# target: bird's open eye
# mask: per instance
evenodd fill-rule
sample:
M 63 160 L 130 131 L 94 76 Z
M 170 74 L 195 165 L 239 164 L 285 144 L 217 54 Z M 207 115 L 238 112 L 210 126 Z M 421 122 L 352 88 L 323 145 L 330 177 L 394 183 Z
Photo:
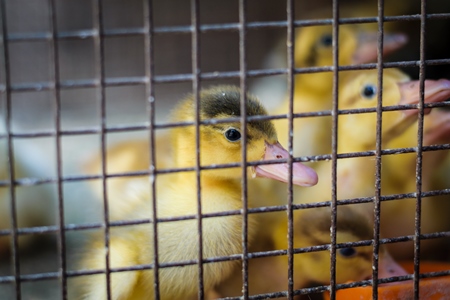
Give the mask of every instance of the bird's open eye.
M 233 128 L 229 128 L 231 129 L 226 130 L 224 134 L 228 141 L 234 142 L 239 141 L 241 137 L 241 133 L 237 129 Z
M 356 254 L 356 250 L 354 248 L 350 247 L 346 248 L 342 248 L 338 249 L 338 253 L 342 256 L 346 258 L 352 257 Z
M 328 47 L 332 46 L 332 35 L 330 34 L 326 34 L 322 36 L 320 40 L 320 44 L 323 46 Z
M 364 86 L 361 92 L 363 97 L 367 99 L 371 99 L 376 95 L 377 91 L 376 86 L 369 84 Z

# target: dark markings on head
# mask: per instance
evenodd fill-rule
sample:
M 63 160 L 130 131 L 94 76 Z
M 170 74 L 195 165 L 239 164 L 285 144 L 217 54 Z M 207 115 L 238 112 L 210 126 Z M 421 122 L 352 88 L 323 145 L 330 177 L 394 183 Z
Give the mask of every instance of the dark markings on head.
M 340 206 L 337 211 L 337 232 L 347 232 L 351 233 L 359 240 L 368 240 L 373 238 L 373 230 L 364 216 L 360 213 L 356 212 L 352 209 L 344 206 Z M 299 222 L 297 222 L 296 227 L 305 235 L 314 238 L 317 232 L 328 233 L 330 232 L 331 222 L 331 210 L 328 208 L 316 208 L 309 210 L 309 209 L 302 212 Z M 328 241 L 322 242 L 322 244 L 330 242 Z
M 234 86 L 223 85 L 217 86 L 202 91 L 200 95 L 201 99 L 200 106 L 201 115 L 202 119 L 210 119 L 220 117 L 220 118 L 227 117 L 237 117 L 241 116 L 240 89 Z M 248 116 L 267 115 L 267 112 L 257 98 L 249 94 L 246 97 L 247 101 L 246 110 Z M 248 124 L 255 129 L 270 137 L 276 136 L 274 125 L 269 121 L 250 121 Z
M 327 31 L 324 31 L 320 36 L 316 36 L 314 40 L 311 40 L 315 42 L 310 46 L 310 47 L 304 62 L 305 62 L 305 66 L 300 66 L 303 67 L 318 67 L 319 61 L 318 63 L 319 49 L 321 48 L 330 49 L 330 54 L 331 56 L 332 42 L 332 33 Z
M 317 64 L 317 46 L 315 43 L 308 52 L 308 56 L 305 59 L 305 66 L 303 67 L 315 67 Z

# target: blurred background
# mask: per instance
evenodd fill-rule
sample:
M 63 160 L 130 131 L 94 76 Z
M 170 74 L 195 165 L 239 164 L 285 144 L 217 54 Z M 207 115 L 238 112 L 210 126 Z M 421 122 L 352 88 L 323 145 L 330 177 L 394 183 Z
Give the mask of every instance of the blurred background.
M 5 137 L 6 99 L 6 65 L 9 69 L 9 84 L 18 87 L 29 84 L 45 87 L 55 77 L 55 62 L 52 57 L 52 40 L 44 39 L 6 42 L 3 35 L 0 50 L 0 119 L 0 169 L 7 170 L 7 141 Z M 29 91 L 11 91 L 11 124 L 13 133 L 55 132 L 55 90 L 37 88 Z M 16 178 L 55 178 L 57 168 L 55 136 L 28 138 L 13 138 Z M 108 79 L 145 76 L 144 49 L 144 35 L 137 34 L 103 38 L 105 52 L 104 61 L 105 75 Z M 52 31 L 49 0 L 4 0 L 3 23 L 8 37 L 49 35 Z M 127 126 L 149 124 L 144 84 L 124 85 L 105 88 L 106 126 L 122 125 Z M 19 227 L 57 225 L 57 186 L 54 182 L 45 184 L 16 187 Z M 61 111 L 61 130 L 101 128 L 98 87 L 60 89 Z M 59 39 L 56 44 L 59 55 L 59 81 L 99 79 L 96 68 L 97 60 L 93 37 L 80 39 Z M 247 69 L 286 68 L 286 28 L 249 29 L 247 33 Z M 239 71 L 239 32 L 235 30 L 202 32 L 200 38 L 201 72 Z M 192 70 L 190 33 L 159 33 L 154 36 L 154 61 L 155 75 L 189 74 Z M 37 235 L 34 241 L 26 241 L 30 236 L 20 236 L 19 243 L 24 245 L 19 254 L 21 275 L 59 271 L 57 236 L 56 232 Z M 85 174 L 81 166 L 92 153 L 100 148 L 100 134 L 66 135 L 61 138 L 62 175 L 66 177 Z M 56 2 L 57 29 L 59 33 L 92 30 L 96 16 L 93 0 L 60 0 Z M 77 224 L 102 221 L 94 206 L 89 206 L 92 197 L 82 181 L 63 183 L 65 224 Z M 143 0 L 103 0 L 103 26 L 105 30 L 143 28 Z M 190 2 L 183 0 L 154 0 L 153 15 L 155 27 L 191 25 Z M 450 18 L 428 20 L 426 38 L 426 59 L 450 59 Z M 192 82 L 155 83 L 156 109 L 156 122 L 165 122 L 174 103 L 192 90 Z M 200 0 L 200 24 L 238 23 L 239 19 L 238 1 Z M 249 90 L 255 93 L 270 108 L 282 100 L 287 83 L 285 74 L 260 78 L 248 78 Z M 419 60 L 420 20 L 385 23 L 388 30 L 402 32 L 408 35 L 409 41 L 405 47 L 386 60 L 393 61 Z M 248 0 L 247 5 L 247 22 L 286 21 L 286 3 L 282 1 L 264 0 Z M 22 283 L 22 299 L 61 299 L 61 289 L 58 279 Z M 332 0 L 303 1 L 297 0 L 295 4 L 295 19 L 300 20 L 331 17 Z M 377 15 L 377 0 L 340 0 L 341 17 L 364 17 Z M 386 15 L 420 14 L 420 0 L 405 1 L 385 0 Z M 73 259 L 83 232 L 70 231 L 66 233 L 68 269 L 74 270 Z M 13 275 L 9 244 L 0 249 L 0 277 Z M 427 66 L 426 77 L 431 79 L 444 78 L 450 79 L 450 65 Z M 428 13 L 450 13 L 450 1 L 427 0 Z M 2 221 L 0 230 L 10 229 L 10 201 L 2 201 L 0 206 Z M 148 136 L 147 131 L 108 134 L 107 144 L 133 136 Z M 14 299 L 15 292 L 13 283 L 2 283 L 0 287 L 1 299 Z M 220 83 L 239 84 L 239 79 L 202 80 L 202 87 Z M 261 88 L 261 80 L 277 83 L 268 91 Z M 411 67 L 404 70 L 414 78 L 418 78 L 418 67 Z M 41 216 L 35 220 L 22 207 L 30 207 Z M 5 44 L 8 48 L 9 60 L 7 66 L 4 60 Z M 9 187 L 0 185 L 0 193 L 8 195 Z M 0 181 L 7 182 L 8 174 L 0 172 Z M 3 234 L 2 239 L 11 239 Z

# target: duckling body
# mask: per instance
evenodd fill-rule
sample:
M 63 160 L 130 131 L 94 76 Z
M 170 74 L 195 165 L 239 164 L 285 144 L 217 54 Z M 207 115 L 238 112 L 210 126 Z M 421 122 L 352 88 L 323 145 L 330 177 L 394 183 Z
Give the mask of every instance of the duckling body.
M 156 199 L 157 218 L 197 215 L 197 201 L 196 173 L 190 172 L 174 173 L 157 176 Z M 242 208 L 240 180 L 242 169 L 237 167 L 223 169 L 203 170 L 200 175 L 202 214 L 238 210 Z M 222 164 L 239 162 L 241 158 L 241 136 L 240 123 L 224 123 L 200 126 L 200 157 L 201 165 Z M 198 220 L 187 220 L 158 223 L 158 255 L 159 263 L 177 262 L 198 259 Z M 112 229 L 110 249 L 112 268 L 140 264 L 152 264 L 154 255 L 153 244 L 153 233 L 150 225 L 141 225 L 137 227 Z M 241 253 L 242 216 L 237 215 L 206 218 L 202 219 L 203 259 Z M 288 154 L 278 143 L 273 125 L 267 121 L 248 122 L 247 139 L 247 157 L 249 161 L 273 159 L 280 156 L 285 158 Z M 197 277 L 198 265 L 193 265 L 182 267 L 160 268 L 159 273 L 161 299 L 188 299 L 196 296 L 198 285 L 192 279 Z M 220 86 L 201 92 L 200 109 L 202 119 L 235 117 L 240 115 L 239 89 L 228 86 Z M 113 299 L 141 299 L 141 294 L 153 300 L 153 270 L 144 271 L 111 273 L 111 290 Z M 176 167 L 191 167 L 195 165 L 195 135 L 194 126 L 176 128 L 172 130 L 173 161 Z M 126 191 L 127 198 L 140 199 L 132 203 L 141 203 L 125 215 L 124 218 L 153 218 L 149 182 L 145 179 L 136 179 L 133 189 Z M 219 282 L 230 273 L 235 261 L 204 263 L 204 286 L 206 291 Z M 261 165 L 248 170 L 259 176 L 269 177 L 279 180 L 287 181 L 287 166 L 282 164 L 275 165 Z M 86 288 L 83 299 L 105 299 L 106 293 L 103 276 L 97 275 L 85 282 Z M 297 163 L 293 165 L 294 183 L 306 186 L 313 185 L 317 182 L 315 171 Z M 91 244 L 92 249 L 83 264 L 91 268 L 104 268 L 104 250 L 102 242 Z M 194 120 L 194 104 L 192 96 L 181 102 L 174 112 L 174 119 L 181 122 Z M 247 95 L 247 115 L 266 115 L 265 110 L 253 96 Z M 250 219 L 249 240 L 252 241 L 252 223 Z
M 194 260 L 198 259 L 198 223 L 196 219 L 183 221 L 165 222 L 158 225 L 159 247 L 159 263 L 170 263 Z M 142 225 L 137 228 L 114 229 L 111 233 L 111 268 L 153 263 L 154 252 L 152 247 L 153 243 L 153 233 L 150 225 Z M 196 195 L 195 176 L 192 172 L 162 176 L 157 187 L 158 198 L 171 200 L 163 202 L 158 201 L 157 210 L 158 218 L 196 215 L 197 205 L 196 197 L 184 198 L 180 195 Z M 241 237 L 242 217 L 238 215 L 224 217 L 208 218 L 203 220 L 203 258 L 218 257 L 241 253 Z M 181 299 L 187 295 L 195 296 L 198 288 L 194 278 L 198 278 L 198 265 L 160 269 L 159 274 L 160 290 L 162 299 Z M 202 181 L 202 185 L 209 186 L 201 194 L 202 198 L 209 201 L 202 201 L 202 214 L 242 209 L 240 198 L 240 180 L 232 180 L 220 183 L 210 188 L 206 179 Z M 153 270 L 141 272 L 131 272 L 113 273 L 111 277 L 112 295 L 114 299 L 145 299 L 135 296 L 141 294 L 153 295 Z M 209 287 L 217 283 L 218 274 L 225 274 L 229 273 L 235 262 L 204 264 L 204 287 Z M 99 243 L 98 248 L 91 252 L 89 260 L 86 264 L 96 269 L 104 269 L 104 252 L 103 245 Z M 106 299 L 106 291 L 103 284 L 100 289 L 96 287 L 103 278 L 97 280 L 89 280 L 90 292 L 85 299 Z M 151 204 L 147 201 L 129 216 L 133 219 L 140 219 L 149 218 L 151 214 Z M 141 194 L 134 189 L 135 197 L 149 199 L 148 185 L 143 181 Z M 219 241 L 218 233 L 226 233 Z M 227 185 L 225 189 L 219 185 Z M 248 237 L 252 237 L 251 230 Z
M 386 194 L 416 193 L 416 153 L 405 153 L 403 154 L 391 155 L 383 157 L 382 185 Z M 383 203 L 381 218 L 382 229 L 386 236 L 393 237 L 415 234 L 415 222 L 416 199 L 402 199 Z M 430 197 L 423 197 L 421 207 L 421 233 L 429 233 L 450 230 L 450 224 L 447 213 L 450 208 L 450 204 L 446 195 Z M 434 109 L 424 120 L 423 145 L 427 146 L 448 143 L 450 139 L 450 112 L 443 110 Z M 423 192 L 449 187 L 439 186 L 435 174 L 448 152 L 442 151 L 422 152 L 422 183 L 421 187 Z M 389 143 L 387 148 L 398 148 L 417 147 L 417 123 L 403 134 Z M 434 239 L 421 241 L 421 254 L 434 258 L 438 253 L 438 249 L 445 247 L 445 242 L 441 239 Z M 388 246 L 395 257 L 412 258 L 414 254 L 413 243 L 395 243 Z
M 288 287 L 288 260 L 287 255 L 258 258 L 249 260 L 249 294 L 254 295 L 286 291 Z M 294 211 L 294 231 L 293 235 L 294 249 L 297 249 L 330 244 L 331 211 L 328 207 L 300 210 Z M 330 281 L 330 253 L 326 250 L 294 254 L 293 264 L 294 276 L 293 280 L 294 290 L 319 285 L 328 285 Z M 344 283 L 348 281 L 358 281 L 370 279 L 372 275 L 372 264 L 373 246 L 368 246 L 338 248 L 336 255 L 336 283 Z M 361 241 L 373 239 L 373 229 L 368 219 L 357 211 L 347 206 L 339 206 L 337 213 L 337 244 Z M 406 275 L 407 273 L 391 258 L 384 245 L 382 245 L 379 252 L 379 278 Z M 286 218 L 275 225 L 275 229 L 273 233 L 273 249 L 284 250 L 288 248 L 287 237 L 287 222 Z M 220 297 L 239 296 L 242 281 L 238 275 L 230 278 L 218 287 Z
M 145 172 L 149 170 L 150 163 L 151 149 L 148 139 L 134 139 L 118 142 L 107 148 L 106 155 L 106 174 L 115 174 L 137 172 Z M 107 194 L 109 206 L 109 214 L 110 220 L 120 220 L 141 204 L 141 199 L 136 198 L 124 200 L 127 196 L 128 191 L 138 188 L 134 186 L 140 184 L 139 178 L 143 179 L 145 176 L 128 176 L 124 177 L 112 177 L 107 179 Z M 156 169 L 166 169 L 174 166 L 173 156 L 170 145 L 170 136 L 167 132 L 163 132 L 155 137 L 155 157 Z M 101 155 L 95 155 L 86 161 L 84 169 L 87 174 L 101 174 L 102 160 Z M 89 181 L 90 187 L 97 199 L 103 199 L 103 186 L 101 181 Z

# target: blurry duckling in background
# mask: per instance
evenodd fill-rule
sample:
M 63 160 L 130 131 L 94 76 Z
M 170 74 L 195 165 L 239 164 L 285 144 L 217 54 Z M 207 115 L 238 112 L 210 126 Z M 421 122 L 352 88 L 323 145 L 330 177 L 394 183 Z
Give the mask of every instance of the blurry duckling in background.
M 294 103 L 293 113 L 315 112 L 331 110 L 332 102 L 333 72 L 319 72 L 317 73 L 306 73 L 296 75 L 293 99 Z M 296 68 L 333 66 L 332 42 L 333 38 L 331 26 L 301 27 L 296 35 L 295 60 Z M 308 118 L 294 118 L 294 156 L 305 156 L 331 153 L 331 116 L 323 116 Z M 361 30 L 357 25 L 340 26 L 339 35 L 339 66 L 367 63 L 376 60 L 377 54 L 377 31 L 370 32 Z M 394 51 L 403 46 L 407 40 L 403 34 L 386 34 L 384 38 L 384 55 Z M 288 135 L 288 120 L 276 120 L 275 124 L 281 142 L 287 145 Z M 285 97 L 285 99 L 275 111 L 275 114 L 287 114 L 289 109 L 289 97 Z M 312 141 L 306 148 L 303 144 L 307 139 Z M 339 72 L 340 79 L 350 72 Z
M 331 211 L 328 207 L 300 210 L 294 212 L 294 248 L 301 248 L 330 243 Z M 362 246 L 360 247 L 347 247 L 336 249 L 336 283 L 343 283 L 349 281 L 357 281 L 371 279 L 372 275 L 372 262 L 373 246 Z M 330 257 L 327 251 L 296 254 L 294 260 L 294 289 L 303 288 L 310 282 L 322 284 L 329 284 L 330 276 Z M 339 206 L 337 210 L 337 244 L 369 240 L 373 240 L 373 230 L 372 223 L 362 214 L 356 211 L 350 206 Z M 408 274 L 391 257 L 385 246 L 381 245 L 379 251 L 379 269 L 378 274 L 379 278 L 386 278 Z M 274 236 L 276 249 L 287 249 L 287 239 L 282 237 L 287 237 L 287 220 L 278 226 L 278 231 Z M 287 256 L 283 256 L 285 262 L 287 266 Z
M 400 154 L 383 156 L 382 182 L 383 194 L 416 193 L 416 153 L 404 153 Z M 411 199 L 403 199 L 383 202 L 381 212 L 381 230 L 388 237 L 396 237 L 414 234 L 415 222 L 416 198 Z M 440 195 L 442 196 L 426 197 L 422 198 L 421 207 L 421 233 L 429 233 L 450 230 L 450 222 L 448 218 L 450 207 L 449 195 Z M 450 111 L 434 109 L 424 119 L 423 145 L 427 146 L 448 143 L 450 142 Z M 422 184 L 422 192 L 438 189 L 449 188 L 448 184 L 440 186 L 434 174 L 448 154 L 448 150 L 422 152 L 423 157 L 421 178 Z M 400 148 L 417 147 L 417 123 L 402 135 L 394 139 L 388 144 L 388 148 Z M 421 255 L 434 259 L 442 252 L 449 252 L 443 249 L 445 242 L 441 239 L 430 239 L 421 241 Z M 403 259 L 412 258 L 414 254 L 413 241 L 409 242 L 388 244 L 388 246 L 393 255 Z M 440 248 L 442 251 L 435 250 Z
M 237 163 L 241 161 L 241 138 L 244 133 L 247 137 L 247 156 L 249 161 L 268 160 L 287 157 L 288 153 L 278 142 L 274 126 L 268 121 L 249 121 L 246 133 L 241 132 L 240 122 L 224 123 L 200 126 L 200 158 L 202 166 L 217 164 Z M 204 214 L 238 210 L 242 209 L 241 194 L 241 183 L 242 169 L 237 167 L 206 170 L 202 170 L 200 175 L 202 212 Z M 157 176 L 156 201 L 157 218 L 161 218 L 197 215 L 197 194 L 196 173 L 191 171 Z M 154 252 L 152 227 L 148 225 L 139 225 L 135 227 L 111 228 L 110 243 L 110 263 L 112 268 L 153 263 Z M 158 263 L 171 263 L 198 259 L 198 220 L 192 220 L 173 221 L 158 224 Z M 242 253 L 242 216 L 238 215 L 225 216 L 202 219 L 203 259 L 224 256 Z M 240 89 L 230 86 L 218 86 L 200 92 L 200 116 L 202 120 L 215 118 L 220 119 L 240 116 Z M 193 278 L 197 278 L 198 265 L 159 269 L 159 284 L 161 299 L 186 299 L 196 297 L 198 285 L 192 283 Z M 153 299 L 153 269 L 144 271 L 111 273 L 111 287 L 112 299 Z M 172 128 L 172 149 L 174 165 L 181 168 L 194 166 L 196 159 L 195 126 Z M 138 198 L 140 205 L 123 218 L 153 218 L 151 196 L 148 178 L 142 178 L 122 201 L 132 198 Z M 208 290 L 225 278 L 231 272 L 234 262 L 227 261 L 203 265 L 204 289 Z M 104 275 L 85 276 L 82 285 L 84 292 L 83 299 L 106 299 L 106 284 Z M 96 239 L 86 246 L 88 250 L 82 265 L 90 269 L 104 269 L 105 251 L 103 240 Z M 249 173 L 282 181 L 288 181 L 288 169 L 286 164 L 272 164 L 249 167 Z M 317 183 L 317 174 L 311 169 L 296 162 L 293 166 L 293 182 L 298 185 L 311 186 Z M 173 119 L 178 122 L 194 121 L 195 116 L 193 96 L 189 96 L 178 105 L 173 114 Z M 247 95 L 247 116 L 266 115 L 266 111 L 254 96 Z M 250 219 L 248 234 L 252 241 L 253 225 Z
M 337 199 L 348 199 L 360 197 L 373 197 L 375 193 L 375 172 L 376 162 L 373 157 L 359 157 L 353 158 L 339 159 L 337 163 Z M 345 153 L 370 151 L 375 149 L 376 141 L 376 130 L 377 116 L 375 112 L 357 113 L 340 115 L 338 122 L 338 153 Z M 376 108 L 377 103 L 377 70 L 355 71 L 353 75 L 340 82 L 339 89 L 339 110 Z M 397 69 L 384 69 L 383 74 L 383 107 L 396 105 L 419 104 L 419 81 L 411 81 L 407 75 Z M 385 111 L 382 114 L 382 142 L 385 146 L 389 141 L 403 133 L 417 118 L 417 109 Z M 331 163 L 323 161 L 318 164 L 316 169 L 321 179 L 316 187 L 305 190 L 302 194 L 298 193 L 295 197 L 295 202 L 302 203 L 327 201 L 331 200 Z M 449 80 L 426 80 L 425 85 L 425 103 L 445 101 L 450 94 Z M 373 217 L 372 203 L 353 205 L 359 207 L 371 217 Z M 424 111 L 430 113 L 429 109 Z
M 332 47 L 332 26 L 307 26 L 297 30 L 295 38 L 295 48 L 294 58 L 296 68 L 332 66 L 333 62 Z M 321 72 L 319 73 L 296 74 L 294 80 L 293 113 L 325 111 L 332 109 L 333 72 Z M 294 156 L 314 155 L 331 153 L 331 116 L 317 116 L 305 118 L 294 118 L 294 129 L 293 152 Z M 339 38 L 339 65 L 348 65 L 366 63 L 375 60 L 377 56 L 377 31 L 363 31 L 358 25 L 340 25 Z M 279 205 L 285 205 L 287 198 L 287 190 L 286 186 L 274 181 L 261 180 L 249 182 L 249 198 L 265 199 L 265 202 L 258 201 L 262 206 Z M 289 99 L 286 95 L 285 82 L 282 83 L 284 91 L 281 97 L 273 93 L 274 78 L 268 76 L 255 90 L 262 96 L 268 96 L 274 99 L 285 99 L 282 103 L 273 110 L 272 114 L 287 114 L 289 109 Z M 384 54 L 388 54 L 403 46 L 407 40 L 406 36 L 399 34 L 385 34 L 384 39 Z M 264 220 L 258 234 L 258 241 L 267 240 L 266 235 L 271 235 L 271 229 L 265 227 L 285 213 L 271 213 L 256 214 L 256 217 Z M 280 140 L 283 145 L 288 145 L 288 120 L 273 120 Z M 285 60 L 279 64 L 285 64 L 286 60 L 285 51 L 281 54 L 276 51 L 277 56 Z M 340 77 L 342 78 L 349 72 L 340 72 Z
M 258 258 L 249 260 L 249 290 L 251 295 L 279 292 L 288 290 L 288 255 Z M 297 210 L 294 213 L 294 233 L 293 237 L 294 249 L 325 245 L 330 244 L 331 212 L 329 207 Z M 294 254 L 294 290 L 313 286 L 330 284 L 330 253 L 325 250 L 310 252 Z M 336 252 L 336 283 L 344 283 L 348 281 L 358 281 L 370 279 L 372 275 L 372 262 L 373 246 L 366 246 L 338 248 Z M 337 244 L 369 240 L 373 239 L 373 232 L 372 225 L 366 217 L 347 206 L 339 206 L 337 212 Z M 387 251 L 385 245 L 381 245 L 379 253 L 379 278 L 385 278 L 407 274 L 391 257 Z M 217 290 L 221 297 L 239 296 L 241 292 L 242 280 L 238 273 L 234 275 L 220 285 Z M 288 249 L 287 234 L 287 222 L 286 217 L 275 225 L 273 236 L 274 249 L 283 250 Z

